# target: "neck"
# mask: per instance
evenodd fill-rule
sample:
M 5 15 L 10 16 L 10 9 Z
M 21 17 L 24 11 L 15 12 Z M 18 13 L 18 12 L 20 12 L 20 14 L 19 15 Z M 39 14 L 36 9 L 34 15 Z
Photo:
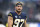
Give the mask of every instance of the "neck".
M 22 12 L 16 11 L 15 11 L 19 16 L 21 13 Z

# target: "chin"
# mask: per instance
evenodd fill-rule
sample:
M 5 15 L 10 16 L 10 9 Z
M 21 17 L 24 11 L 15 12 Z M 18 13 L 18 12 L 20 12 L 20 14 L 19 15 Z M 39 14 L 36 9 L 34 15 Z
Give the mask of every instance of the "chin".
M 21 12 L 20 10 L 19 12 Z

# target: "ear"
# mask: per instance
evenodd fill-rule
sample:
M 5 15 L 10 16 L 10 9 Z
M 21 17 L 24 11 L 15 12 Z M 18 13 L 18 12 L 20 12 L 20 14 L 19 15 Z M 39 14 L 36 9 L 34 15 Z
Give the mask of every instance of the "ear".
M 23 10 L 23 7 L 22 8 Z

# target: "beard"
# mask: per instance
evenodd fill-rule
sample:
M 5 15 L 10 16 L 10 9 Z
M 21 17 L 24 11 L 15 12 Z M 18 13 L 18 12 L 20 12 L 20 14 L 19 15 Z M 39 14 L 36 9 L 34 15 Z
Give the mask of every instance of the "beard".
M 19 13 L 22 11 L 15 10 Z

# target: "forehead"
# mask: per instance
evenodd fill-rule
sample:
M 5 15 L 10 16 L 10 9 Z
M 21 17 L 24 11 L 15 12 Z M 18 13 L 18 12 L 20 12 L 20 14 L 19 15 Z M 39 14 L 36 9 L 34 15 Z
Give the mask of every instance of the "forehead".
M 19 6 L 23 6 L 21 5 L 16 5 Z

